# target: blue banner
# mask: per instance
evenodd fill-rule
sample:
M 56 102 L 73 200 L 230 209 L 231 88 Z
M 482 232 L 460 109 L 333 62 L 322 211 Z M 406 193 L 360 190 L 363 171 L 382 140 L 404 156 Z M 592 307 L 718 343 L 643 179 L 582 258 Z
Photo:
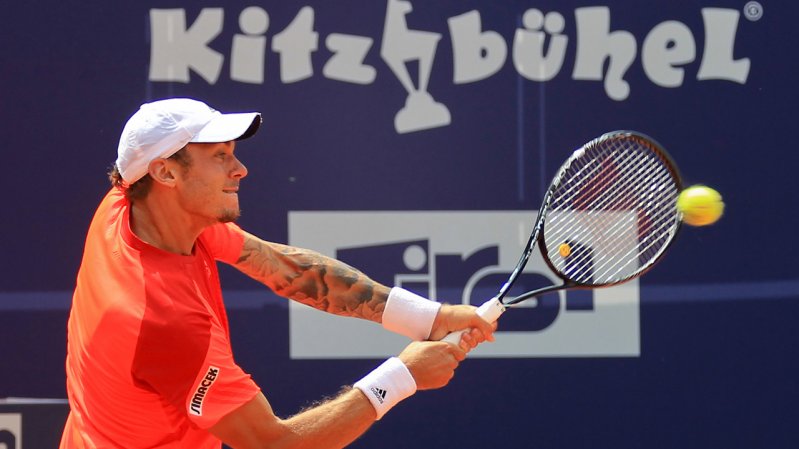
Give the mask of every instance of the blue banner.
M 607 131 L 631 128 L 656 138 L 675 158 L 686 184 L 707 184 L 722 192 L 727 209 L 718 224 L 702 228 L 684 227 L 663 261 L 637 283 L 582 295 L 546 299 L 500 327 L 499 341 L 463 364 L 447 389 L 417 394 L 393 411 L 352 447 L 504 447 L 509 448 L 668 447 L 786 448 L 796 446 L 797 368 L 799 292 L 795 167 L 799 164 L 792 131 L 799 116 L 795 105 L 796 3 L 736 0 L 684 2 L 480 0 L 208 1 L 75 2 L 49 0 L 7 4 L 0 48 L 0 121 L 4 124 L 6 213 L 0 238 L 0 358 L 0 396 L 65 397 L 63 367 L 67 313 L 89 220 L 109 185 L 107 178 L 124 122 L 145 101 L 177 96 L 196 97 L 225 112 L 261 111 L 265 120 L 260 132 L 236 150 L 249 172 L 241 187 L 242 227 L 264 239 L 310 247 L 345 260 L 384 283 L 403 285 L 442 301 L 480 303 L 511 269 L 554 172 L 574 149 Z M 404 344 L 377 328 L 306 314 L 230 268 L 221 268 L 237 361 L 256 378 L 277 412 L 285 416 L 355 380 Z M 325 344 L 302 339 L 305 327 L 331 333 Z M 530 283 L 551 278 L 543 263 L 531 264 Z

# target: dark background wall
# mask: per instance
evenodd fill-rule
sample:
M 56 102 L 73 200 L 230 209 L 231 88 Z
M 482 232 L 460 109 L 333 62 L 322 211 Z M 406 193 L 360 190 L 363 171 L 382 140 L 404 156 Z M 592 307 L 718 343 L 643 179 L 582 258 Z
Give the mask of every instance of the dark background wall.
M 607 130 L 635 129 L 656 137 L 678 160 L 686 182 L 711 184 L 724 194 L 728 212 L 714 227 L 684 230 L 664 261 L 640 282 L 640 357 L 591 357 L 497 358 L 468 360 L 447 389 L 422 393 L 399 406 L 353 447 L 505 447 L 512 448 L 663 447 L 790 448 L 799 441 L 796 424 L 799 294 L 795 167 L 799 159 L 793 145 L 796 122 L 796 4 L 791 2 L 699 1 L 653 2 L 609 1 L 610 31 L 628 31 L 635 44 L 635 58 L 622 75 L 630 90 L 624 98 L 612 99 L 601 81 L 575 77 L 579 35 L 577 15 L 597 3 L 574 1 L 414 1 L 407 27 L 441 34 L 427 90 L 450 110 L 450 124 L 412 132 L 398 132 L 393 121 L 407 94 L 380 54 L 387 4 L 379 1 L 139 2 L 49 1 L 8 3 L 0 43 L 0 111 L 5 172 L 0 181 L 5 202 L 0 242 L 0 396 L 64 397 L 65 323 L 85 233 L 94 208 L 107 189 L 105 173 L 113 160 L 121 126 L 142 102 L 169 96 L 193 96 L 223 111 L 259 110 L 265 117 L 262 131 L 238 150 L 250 173 L 242 189 L 243 227 L 269 240 L 289 242 L 288 211 L 534 211 L 554 170 L 573 149 Z M 292 360 L 289 356 L 289 306 L 226 267 L 222 273 L 238 362 L 254 375 L 279 414 L 286 415 L 358 378 L 378 360 Z M 155 44 L 151 10 L 183 9 L 190 27 L 205 7 L 224 10 L 220 32 L 203 47 L 223 57 L 217 79 L 208 81 L 193 67 L 187 82 L 150 76 Z M 562 35 L 568 38 L 562 68 L 546 83 L 523 78 L 513 63 L 514 36 L 531 8 L 563 17 Z M 494 74 L 472 82 L 456 82 L 452 18 L 477 10 L 483 31 L 495 31 L 507 46 L 507 56 Z M 709 32 L 702 13 L 718 7 L 735 16 L 732 55 L 715 54 L 723 61 L 748 61 L 745 80 L 698 79 Z M 282 57 L 272 47 L 275 35 L 285 30 L 307 5 L 311 10 L 319 48 L 310 54 L 311 75 L 294 83 L 281 80 Z M 242 32 L 239 16 L 249 6 L 268 13 L 268 28 L 249 37 L 266 37 L 263 82 L 242 82 L 231 75 L 233 43 Z M 693 39 L 696 56 L 678 64 L 685 75 L 678 87 L 658 86 L 644 67 L 644 44 L 667 30 L 679 30 L 676 46 Z M 332 33 L 371 38 L 363 64 L 374 69 L 374 79 L 360 83 L 330 79 L 324 69 L 334 55 L 327 40 Z M 407 64 L 416 81 L 418 62 Z M 605 60 L 600 74 L 613 65 Z

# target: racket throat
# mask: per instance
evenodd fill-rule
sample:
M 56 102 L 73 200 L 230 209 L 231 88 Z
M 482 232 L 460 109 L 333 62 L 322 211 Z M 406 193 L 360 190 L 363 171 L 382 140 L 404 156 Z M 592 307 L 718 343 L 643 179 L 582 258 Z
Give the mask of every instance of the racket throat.
M 565 285 L 552 285 L 528 292 L 503 302 L 505 306 L 512 306 L 517 304 L 521 302 L 534 297 L 538 297 L 542 295 L 556 291 L 563 290 L 569 287 Z

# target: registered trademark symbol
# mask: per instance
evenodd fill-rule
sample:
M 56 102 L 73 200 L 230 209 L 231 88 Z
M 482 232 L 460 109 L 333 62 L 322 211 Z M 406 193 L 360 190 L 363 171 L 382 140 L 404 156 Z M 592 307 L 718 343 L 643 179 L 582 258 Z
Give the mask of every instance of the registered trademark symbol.
M 745 4 L 743 10 L 744 16 L 751 21 L 757 21 L 761 19 L 763 15 L 763 6 L 759 2 L 755 1 L 750 1 Z

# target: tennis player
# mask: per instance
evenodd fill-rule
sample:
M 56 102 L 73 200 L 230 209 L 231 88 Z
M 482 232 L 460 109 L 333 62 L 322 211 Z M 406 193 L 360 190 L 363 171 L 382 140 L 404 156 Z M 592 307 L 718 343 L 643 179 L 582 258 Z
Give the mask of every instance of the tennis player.
M 233 223 L 239 216 L 238 191 L 247 170 L 235 155 L 236 143 L 255 134 L 262 120 L 259 113 L 221 114 L 198 100 L 170 99 L 144 104 L 128 121 L 119 140 L 118 157 L 110 175 L 113 186 L 98 207 L 88 232 L 68 325 L 67 388 L 71 410 L 62 437 L 61 448 L 219 448 L 223 442 L 234 448 L 338 448 L 346 446 L 400 401 L 418 391 L 446 386 L 466 352 L 485 340 L 493 340 L 494 327 L 477 316 L 474 307 L 442 305 L 402 289 L 383 286 L 345 264 L 312 251 L 260 240 Z M 234 362 L 216 261 L 230 264 L 280 295 L 330 313 L 370 320 L 414 340 L 397 357 L 393 356 L 334 398 L 287 419 L 276 417 L 268 401 L 251 377 Z M 452 331 L 468 329 L 457 345 L 436 341 Z

